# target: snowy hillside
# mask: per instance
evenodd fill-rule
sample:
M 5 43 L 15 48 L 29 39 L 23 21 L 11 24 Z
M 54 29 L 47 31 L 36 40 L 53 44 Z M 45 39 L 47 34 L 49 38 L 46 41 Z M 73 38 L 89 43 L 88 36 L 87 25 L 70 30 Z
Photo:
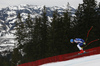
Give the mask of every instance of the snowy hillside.
M 20 13 L 23 19 L 23 21 L 27 18 L 28 12 L 30 14 L 33 19 L 35 16 L 41 16 L 42 12 L 44 6 L 31 5 L 25 4 L 26 5 L 11 6 L 4 8 L 0 9 L 0 52 L 7 50 L 9 49 L 7 48 L 12 49 L 14 45 L 14 38 L 15 38 L 13 34 L 15 31 L 13 29 L 15 26 L 14 27 L 15 23 L 15 22 L 17 18 L 17 14 Z M 49 22 L 52 17 L 53 10 L 54 12 L 57 8 L 59 14 L 62 15 L 66 8 L 67 10 L 69 7 L 69 12 L 71 12 L 71 15 L 75 15 L 74 14 L 76 10 L 72 7 L 71 6 L 67 7 L 67 5 L 65 5 L 58 7 L 59 6 L 47 7 L 46 6 L 48 19 L 49 20 Z
M 44 64 L 39 66 L 100 66 L 100 54 L 97 55 L 94 55 L 80 58 L 69 60 L 60 62 L 52 63 Z
M 13 51 L 14 47 L 15 40 L 13 39 L 15 38 L 13 34 L 5 34 L 4 36 L 0 37 L 0 52 L 2 56 L 4 56 L 8 54 L 12 51 Z M 6 52 L 6 53 L 5 54 L 5 52 Z
M 18 6 L 11 6 L 4 8 L 3 7 L 0 11 L 0 21 L 1 25 L 5 25 L 6 26 L 2 28 L 4 29 L 8 32 L 12 30 L 14 26 L 17 16 L 18 13 L 21 13 L 21 15 L 24 21 L 27 17 L 28 13 L 30 14 L 33 19 L 35 16 L 39 16 L 43 13 L 42 12 L 44 6 L 30 5 L 20 5 Z M 50 7 L 46 7 L 47 11 L 47 13 L 48 19 L 52 18 L 52 14 L 54 10 L 55 11 L 57 9 L 59 14 L 62 15 L 65 10 L 65 9 L 69 8 L 69 10 L 71 13 L 72 16 L 75 12 L 75 9 L 74 8 L 70 6 L 68 8 L 65 4 L 64 6 L 58 7 L 59 6 Z

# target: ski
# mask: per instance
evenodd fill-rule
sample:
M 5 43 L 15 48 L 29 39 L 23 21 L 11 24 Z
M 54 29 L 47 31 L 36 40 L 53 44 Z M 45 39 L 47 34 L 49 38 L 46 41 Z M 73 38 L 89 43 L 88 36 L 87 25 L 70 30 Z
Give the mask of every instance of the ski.
M 68 59 L 73 58 L 81 55 L 93 52 L 97 51 L 95 50 L 91 51 L 85 51 L 84 53 L 76 54 L 65 58 Z
M 86 52 L 82 53 L 78 53 L 78 55 L 80 55 L 88 53 L 89 52 Z
M 78 53 L 77 56 L 85 54 L 96 51 L 97 50 L 92 50 L 94 51 L 87 51 L 86 53 L 86 51 L 83 53 Z

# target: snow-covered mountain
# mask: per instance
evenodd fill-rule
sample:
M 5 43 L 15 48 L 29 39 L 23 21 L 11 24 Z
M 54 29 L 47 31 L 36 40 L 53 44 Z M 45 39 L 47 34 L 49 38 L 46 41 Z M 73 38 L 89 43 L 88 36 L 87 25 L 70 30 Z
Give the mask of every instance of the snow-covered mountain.
M 24 21 L 27 17 L 28 13 L 30 14 L 33 19 L 35 16 L 41 16 L 42 12 L 44 6 L 31 5 L 25 4 L 25 5 L 11 6 L 4 8 L 0 9 L 0 52 L 7 50 L 8 50 L 7 47 L 12 49 L 14 45 L 14 39 L 13 41 L 14 37 L 14 34 L 13 36 L 14 30 L 13 30 L 15 22 L 17 18 L 17 14 L 20 13 Z M 58 7 L 60 6 L 46 7 L 47 13 L 47 15 L 49 20 L 49 22 L 52 17 L 52 14 L 56 9 L 60 15 L 64 14 L 62 13 L 65 12 L 66 8 L 67 10 L 68 8 L 71 13 L 71 15 L 75 15 L 74 14 L 76 10 L 76 9 L 70 6 L 64 5 L 62 6 Z

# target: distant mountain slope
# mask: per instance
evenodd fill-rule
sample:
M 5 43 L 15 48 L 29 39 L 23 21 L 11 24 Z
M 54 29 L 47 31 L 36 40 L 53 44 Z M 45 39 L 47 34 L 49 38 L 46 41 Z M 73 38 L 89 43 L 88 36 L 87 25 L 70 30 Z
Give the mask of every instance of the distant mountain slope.
M 9 32 L 13 27 L 13 26 L 15 23 L 17 16 L 18 13 L 21 13 L 21 15 L 24 21 L 27 17 L 28 12 L 30 14 L 32 15 L 30 16 L 34 18 L 36 16 L 40 16 L 42 14 L 43 6 L 31 5 L 20 5 L 18 6 L 11 6 L 4 8 L 3 7 L 0 11 L 0 24 L 3 25 L 3 28 L 1 28 L 7 32 Z M 54 12 L 57 8 L 59 14 L 63 14 L 64 10 L 68 8 L 67 7 L 65 4 L 65 6 L 57 7 L 59 6 L 47 7 L 46 6 L 47 11 L 47 15 L 49 18 L 52 17 L 53 10 Z M 69 8 L 72 15 L 75 13 L 75 9 L 74 8 L 70 6 Z
M 25 5 L 11 6 L 4 8 L 3 7 L 0 11 L 0 38 L 2 41 L 0 41 L 1 42 L 0 45 L 1 46 L 1 45 L 4 46 L 3 48 L 4 50 L 4 47 L 7 48 L 3 45 L 6 43 L 6 44 L 8 47 L 7 42 L 9 44 L 10 42 L 12 44 L 11 40 L 12 41 L 14 37 L 9 39 L 7 36 L 10 35 L 8 36 L 13 35 L 14 31 L 13 29 L 14 27 L 18 12 L 19 13 L 20 13 L 24 21 L 27 17 L 28 13 L 30 14 L 33 19 L 35 16 L 41 16 L 42 12 L 44 6 L 31 5 L 25 4 Z M 68 7 L 65 5 L 62 6 L 58 7 L 60 6 L 46 7 L 47 11 L 47 15 L 49 20 L 53 17 L 52 16 L 53 11 L 58 10 L 58 12 L 61 16 L 65 10 L 69 8 L 69 10 L 72 16 L 73 14 L 74 16 L 76 9 L 74 9 L 74 8 L 70 6 Z M 0 51 L 2 51 L 1 48 L 2 50 L 2 46 L 0 49 Z

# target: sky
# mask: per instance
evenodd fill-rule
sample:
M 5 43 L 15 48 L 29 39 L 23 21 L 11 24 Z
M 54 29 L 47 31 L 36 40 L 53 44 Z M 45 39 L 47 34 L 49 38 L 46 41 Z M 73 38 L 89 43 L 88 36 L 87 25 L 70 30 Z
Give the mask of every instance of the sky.
M 63 5 L 68 3 L 68 1 L 70 5 L 76 8 L 77 8 L 80 2 L 80 4 L 83 3 L 83 0 L 0 0 L 0 9 L 3 8 L 10 6 L 16 5 L 25 4 L 38 5 L 45 5 L 46 7 L 59 6 L 63 6 Z M 100 2 L 100 0 L 98 0 L 96 1 Z

